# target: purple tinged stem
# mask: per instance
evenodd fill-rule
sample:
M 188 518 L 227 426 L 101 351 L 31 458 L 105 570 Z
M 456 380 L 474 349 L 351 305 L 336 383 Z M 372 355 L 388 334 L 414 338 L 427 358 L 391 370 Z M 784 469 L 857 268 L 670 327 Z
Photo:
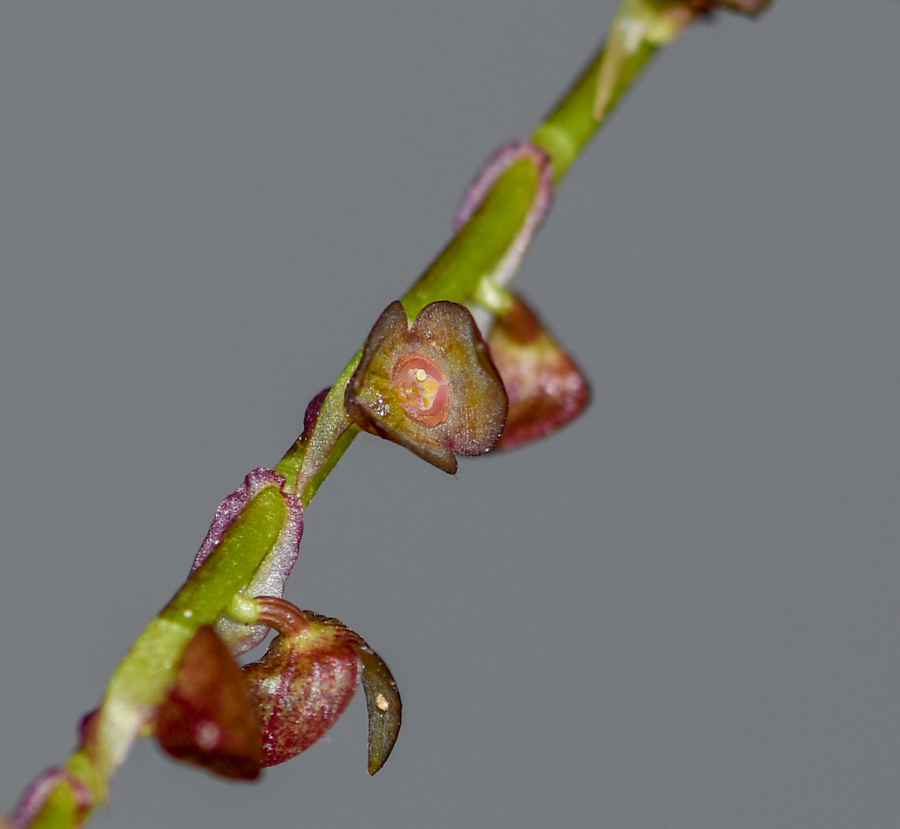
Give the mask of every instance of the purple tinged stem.
M 94 797 L 88 786 L 64 769 L 54 768 L 45 772 L 32 783 L 24 793 L 15 812 L 9 817 L 13 829 L 28 829 L 36 820 L 58 787 L 65 786 L 70 789 L 75 799 L 77 811 L 87 812 L 94 804 Z

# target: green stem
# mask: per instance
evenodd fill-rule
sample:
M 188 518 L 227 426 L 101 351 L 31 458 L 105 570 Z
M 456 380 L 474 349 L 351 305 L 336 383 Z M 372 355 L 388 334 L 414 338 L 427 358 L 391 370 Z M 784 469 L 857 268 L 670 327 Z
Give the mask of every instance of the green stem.
M 139 730 L 146 724 L 145 716 L 157 706 L 169 687 L 182 650 L 198 626 L 212 624 L 249 580 L 274 544 L 286 520 L 286 505 L 277 487 L 267 487 L 250 502 L 220 544 L 134 644 L 112 678 L 101 710 L 97 740 L 71 757 L 65 768 L 94 791 L 97 803 L 105 801 L 108 782 Z M 614 22 L 608 42 L 544 122 L 533 133 L 530 140 L 551 155 L 555 183 L 559 183 L 659 47 L 673 39 L 691 18 L 675 0 L 625 0 Z M 531 159 L 521 159 L 507 169 L 472 216 L 402 300 L 411 319 L 432 301 L 449 300 L 464 303 L 472 300 L 484 276 L 493 272 L 518 234 L 537 194 L 539 169 Z M 287 479 L 286 492 L 298 492 L 307 505 L 359 431 L 348 422 L 343 407 L 343 391 L 360 358 L 357 353 L 326 397 L 314 430 L 294 444 L 275 469 Z M 55 790 L 35 825 L 47 829 L 70 829 L 77 825 L 76 806 L 71 793 L 64 785 Z
M 238 590 L 247 584 L 277 540 L 287 517 L 286 505 L 280 491 L 273 486 L 266 488 L 252 500 L 229 528 L 219 545 L 138 638 L 113 675 L 93 727 L 94 737 L 68 760 L 65 768 L 92 791 L 97 804 L 106 800 L 108 782 L 129 751 L 133 741 L 147 724 L 148 717 L 163 700 L 172 681 L 183 649 L 199 626 L 213 625 Z M 55 789 L 35 825 L 49 829 L 65 829 L 76 825 L 76 804 L 71 792 L 64 784 Z
M 549 153 L 553 165 L 554 182 L 558 184 L 659 48 L 676 37 L 690 18 L 667 0 L 626 0 L 613 24 L 609 42 L 595 57 L 548 117 L 532 134 L 531 141 Z M 537 165 L 527 158 L 513 164 L 499 178 L 480 206 L 403 298 L 402 302 L 410 318 L 414 318 L 426 305 L 442 299 L 466 304 L 475 296 L 484 276 L 493 272 L 518 234 L 536 196 L 539 177 Z M 343 440 L 335 443 L 327 462 L 321 463 L 312 483 L 303 489 L 304 505 L 309 502 L 357 433 L 350 431 Z M 333 391 L 340 396 L 359 359 L 358 353 L 342 374 Z M 276 469 L 289 479 L 290 458 L 303 451 L 296 443 Z M 595 113 L 598 101 L 598 89 L 604 70 L 608 88 L 602 95 L 600 111 Z M 672 16 L 673 7 L 679 10 L 679 15 Z M 323 422 L 323 431 L 332 427 Z
M 579 79 L 542 124 L 532 133 L 531 141 L 550 154 L 553 165 L 554 181 L 558 185 L 599 128 L 603 124 L 659 47 L 654 44 L 644 42 L 639 49 L 623 63 L 612 96 L 608 101 L 599 120 L 595 117 L 593 112 L 600 69 L 606 53 L 606 48 L 600 50 Z
M 287 517 L 286 505 L 279 490 L 273 486 L 264 489 L 252 500 L 229 528 L 222 542 L 185 584 L 160 614 L 159 618 L 181 625 L 193 632 L 201 626 L 214 624 L 235 593 L 248 583 L 279 536 Z
M 533 161 L 525 159 L 515 163 L 501 175 L 493 188 L 471 218 L 459 231 L 402 300 L 409 316 L 413 318 L 428 304 L 441 300 L 449 300 L 464 303 L 470 300 L 483 276 L 492 272 L 501 260 L 518 233 L 534 201 L 538 186 L 538 169 Z

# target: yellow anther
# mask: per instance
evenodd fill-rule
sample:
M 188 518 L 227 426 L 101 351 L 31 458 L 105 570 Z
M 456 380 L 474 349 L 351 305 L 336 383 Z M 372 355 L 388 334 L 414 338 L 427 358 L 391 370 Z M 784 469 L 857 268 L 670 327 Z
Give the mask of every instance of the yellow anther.
M 423 379 L 419 388 L 421 401 L 423 410 L 427 410 L 431 408 L 440 389 L 440 384 L 434 378 L 428 377 L 426 381 Z

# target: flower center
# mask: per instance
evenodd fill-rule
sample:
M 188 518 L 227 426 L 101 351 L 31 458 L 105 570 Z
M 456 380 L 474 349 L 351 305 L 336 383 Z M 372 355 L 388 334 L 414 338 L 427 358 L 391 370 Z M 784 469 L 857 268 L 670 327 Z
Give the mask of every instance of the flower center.
M 445 375 L 433 361 L 421 354 L 413 353 L 403 357 L 395 364 L 390 383 L 398 395 L 400 403 L 407 415 L 415 421 L 427 426 L 437 425 L 445 420 L 449 413 L 449 390 Z

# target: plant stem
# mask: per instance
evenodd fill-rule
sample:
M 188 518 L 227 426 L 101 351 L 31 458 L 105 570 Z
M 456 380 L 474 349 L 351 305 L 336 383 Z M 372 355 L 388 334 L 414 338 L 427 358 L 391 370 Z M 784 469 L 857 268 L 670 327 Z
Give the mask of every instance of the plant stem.
M 245 587 L 275 542 L 286 520 L 286 505 L 278 488 L 268 486 L 250 502 L 218 547 L 144 631 L 112 677 L 99 717 L 98 737 L 90 746 L 73 754 L 65 770 L 92 790 L 97 804 L 106 799 L 107 783 L 166 691 L 184 646 L 199 625 L 212 624 L 238 591 Z M 673 39 L 695 15 L 677 0 L 625 0 L 613 23 L 609 41 L 543 123 L 533 133 L 530 140 L 546 152 L 552 160 L 555 183 L 559 184 L 589 141 L 638 77 L 658 48 Z M 523 157 L 504 171 L 468 222 L 458 232 L 401 301 L 412 318 L 428 304 L 441 300 L 472 302 L 482 279 L 503 259 L 520 230 L 537 194 L 539 171 L 534 161 Z M 359 431 L 347 421 L 343 406 L 344 389 L 360 358 L 360 351 L 347 366 L 323 402 L 315 427 L 293 445 L 275 468 L 286 480 L 285 492 L 298 493 L 306 506 Z M 33 826 L 45 829 L 72 829 L 82 823 L 72 791 L 62 784 L 54 790 Z

